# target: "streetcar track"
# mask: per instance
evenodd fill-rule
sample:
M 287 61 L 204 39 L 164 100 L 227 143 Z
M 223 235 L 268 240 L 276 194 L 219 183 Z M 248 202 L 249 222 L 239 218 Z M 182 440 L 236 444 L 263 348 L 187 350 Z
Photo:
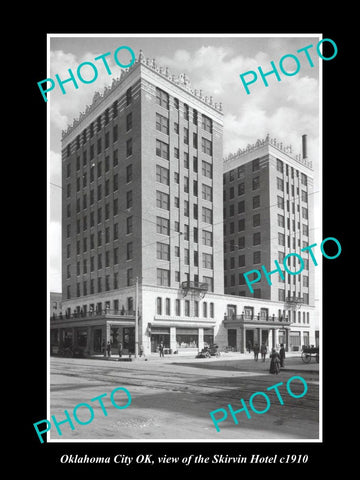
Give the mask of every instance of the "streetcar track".
M 219 385 L 215 386 L 204 383 L 200 383 L 192 384 L 198 380 L 190 379 L 185 374 L 183 378 L 187 382 L 169 380 L 168 378 L 164 379 L 141 377 L 137 377 L 137 380 L 131 379 L 131 373 L 136 372 L 144 372 L 140 369 L 133 369 L 128 372 L 121 371 L 123 378 L 121 378 L 123 385 L 146 388 L 156 390 L 166 390 L 174 392 L 178 392 L 190 394 L 199 394 L 199 389 L 203 389 L 202 394 L 209 394 L 214 398 L 218 398 L 222 399 L 226 396 L 227 401 L 232 400 L 239 401 L 240 395 L 237 395 L 234 390 L 241 390 L 241 397 L 245 400 L 251 396 L 254 392 L 253 386 L 245 386 L 235 385 L 231 386 Z M 318 410 L 318 396 L 308 393 L 306 394 L 307 402 L 305 406 L 299 401 L 292 405 L 296 408 L 305 408 L 309 410 Z M 104 374 L 95 374 L 92 372 L 87 372 L 82 375 L 82 379 L 104 382 Z M 114 374 L 107 374 L 106 377 L 110 385 L 118 383 L 119 377 Z M 58 374 L 71 377 L 79 377 L 79 375 L 62 371 Z M 245 380 L 245 376 L 237 380 Z M 62 385 L 60 390 L 65 390 L 64 386 Z M 155 375 L 151 371 L 149 375 Z M 223 377 L 216 377 L 220 379 Z M 246 377 L 251 379 L 253 377 Z M 86 365 L 87 369 L 90 368 Z

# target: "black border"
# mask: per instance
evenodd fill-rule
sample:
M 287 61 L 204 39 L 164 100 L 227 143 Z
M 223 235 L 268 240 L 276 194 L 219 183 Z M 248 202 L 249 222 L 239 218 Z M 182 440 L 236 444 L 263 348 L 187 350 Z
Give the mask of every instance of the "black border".
M 171 33 L 161 28 L 134 28 L 126 31 L 121 24 L 115 28 L 91 27 L 83 23 L 72 29 L 67 23 L 62 26 L 43 28 L 32 34 L 31 43 L 33 55 L 26 61 L 27 68 L 26 88 L 29 92 L 26 103 L 28 144 L 30 151 L 22 165 L 25 170 L 23 175 L 25 196 L 30 199 L 31 215 L 25 215 L 21 227 L 20 239 L 24 238 L 24 224 L 26 229 L 26 277 L 30 286 L 25 295 L 27 305 L 36 305 L 35 314 L 30 316 L 31 328 L 29 338 L 24 345 L 26 365 L 30 358 L 31 384 L 30 402 L 21 410 L 21 426 L 27 443 L 26 452 L 28 467 L 35 472 L 41 465 L 51 469 L 59 467 L 74 468 L 76 472 L 83 473 L 90 471 L 96 473 L 107 472 L 109 466 L 117 473 L 154 473 L 158 467 L 137 464 L 135 468 L 100 464 L 61 464 L 59 460 L 62 454 L 105 456 L 113 457 L 117 452 L 133 456 L 143 454 L 184 456 L 192 454 L 211 456 L 216 453 L 250 456 L 254 453 L 270 456 L 295 453 L 309 456 L 309 461 L 303 465 L 296 464 L 296 472 L 300 474 L 304 469 L 312 471 L 326 463 L 334 441 L 338 440 L 339 421 L 334 426 L 333 405 L 335 380 L 345 375 L 329 360 L 333 349 L 339 343 L 334 326 L 338 323 L 336 303 L 344 289 L 339 287 L 350 248 L 346 234 L 347 219 L 345 215 L 348 200 L 344 190 L 348 182 L 347 171 L 338 160 L 351 160 L 350 149 L 343 130 L 346 116 L 343 95 L 344 75 L 350 62 L 350 42 L 345 34 L 340 32 L 339 28 L 304 27 L 284 29 L 284 25 L 277 29 L 272 25 L 271 32 L 266 28 L 229 28 L 203 28 L 203 22 L 195 28 L 182 28 L 172 33 L 314 33 L 322 33 L 324 38 L 332 38 L 338 46 L 338 53 L 336 58 L 323 64 L 323 237 L 336 237 L 342 245 L 342 255 L 333 261 L 324 261 L 323 338 L 323 399 L 323 443 L 317 443 L 174 443 L 138 443 L 134 444 L 106 443 L 59 443 L 41 444 L 34 432 L 33 423 L 46 417 L 47 378 L 46 351 L 47 310 L 46 305 L 46 219 L 46 158 L 47 154 L 46 139 L 46 105 L 39 94 L 36 82 L 46 76 L 46 33 L 113 33 L 121 29 L 123 33 Z M 227 464 L 191 465 L 191 470 L 200 473 L 209 468 L 215 474 L 231 467 L 240 473 L 249 468 L 250 464 L 231 465 Z M 271 473 L 279 468 L 279 464 L 251 464 L 250 473 L 266 472 Z M 176 472 L 189 472 L 190 468 L 179 464 L 173 469 L 172 465 L 163 465 L 160 473 Z M 332 457 L 332 466 L 341 465 L 341 446 L 337 445 L 340 450 L 338 460 Z M 281 472 L 290 472 L 288 467 L 281 466 Z M 31 347 L 31 353 L 27 353 L 27 347 Z M 29 206 L 25 201 L 25 210 Z

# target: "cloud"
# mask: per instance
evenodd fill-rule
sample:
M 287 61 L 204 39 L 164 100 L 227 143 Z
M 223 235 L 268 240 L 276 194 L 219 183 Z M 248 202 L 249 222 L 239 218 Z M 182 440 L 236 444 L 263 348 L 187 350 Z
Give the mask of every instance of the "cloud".
M 288 145 L 293 143 L 294 150 L 301 142 L 301 134 L 306 133 L 315 137 L 313 141 L 317 142 L 318 120 L 318 102 L 319 85 L 317 79 L 299 75 L 289 76 L 281 75 L 280 83 L 274 74 L 267 77 L 269 87 L 265 86 L 259 74 L 257 82 L 251 85 L 250 95 L 247 95 L 240 79 L 240 74 L 252 70 L 258 72 L 258 67 L 263 66 L 265 72 L 270 70 L 270 56 L 265 52 L 260 50 L 252 57 L 237 53 L 232 47 L 218 46 L 203 46 L 193 52 L 182 49 L 176 50 L 172 58 L 160 56 L 159 63 L 172 69 L 177 73 L 186 73 L 189 77 L 193 88 L 202 89 L 203 95 L 213 96 L 214 102 L 222 101 L 224 116 L 224 155 L 255 142 L 259 138 L 264 138 L 267 133 Z

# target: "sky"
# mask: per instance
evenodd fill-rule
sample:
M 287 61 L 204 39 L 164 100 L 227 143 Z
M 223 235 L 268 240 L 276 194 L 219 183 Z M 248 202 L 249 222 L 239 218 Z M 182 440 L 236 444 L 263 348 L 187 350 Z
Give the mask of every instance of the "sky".
M 49 190 L 49 278 L 49 290 L 61 292 L 61 132 L 91 103 L 95 90 L 100 92 L 121 74 L 121 69 L 114 61 L 113 54 L 118 47 L 126 45 L 132 49 L 137 57 L 141 49 L 146 58 L 155 59 L 160 66 L 167 67 L 174 74 L 184 73 L 188 76 L 193 89 L 203 90 L 203 95 L 213 96 L 214 102 L 222 102 L 224 117 L 224 157 L 263 138 L 268 134 L 287 145 L 291 145 L 295 154 L 301 153 L 301 135 L 308 134 L 308 158 L 312 161 L 315 174 L 314 201 L 317 219 L 321 212 L 321 177 L 322 173 L 321 146 L 321 60 L 315 50 L 321 36 L 316 32 L 312 35 L 265 36 L 205 35 L 180 36 L 170 35 L 149 36 L 137 35 L 109 35 L 82 36 L 48 35 L 48 71 L 44 78 L 54 78 L 57 73 L 61 79 L 69 78 L 68 69 L 75 71 L 82 62 L 91 62 L 98 67 L 98 78 L 91 84 L 78 83 L 78 90 L 70 83 L 64 84 L 66 95 L 58 87 L 48 94 L 48 168 Z M 257 71 L 258 81 L 248 87 L 251 93 L 247 95 L 239 75 L 249 71 Z M 278 68 L 281 81 L 273 74 L 266 77 L 269 85 L 265 86 L 259 75 L 258 66 L 265 72 L 270 72 L 272 60 Z M 107 57 L 111 75 L 106 70 L 102 61 L 94 61 L 95 57 L 111 52 Z M 119 60 L 127 63 L 130 58 L 125 49 L 119 53 Z M 297 51 L 313 44 L 307 50 L 315 66 L 311 66 L 304 52 Z M 283 67 L 286 72 L 295 74 L 287 76 L 280 71 L 279 62 L 284 55 Z M 296 65 L 295 60 L 287 55 L 295 55 L 300 65 L 298 73 L 294 73 Z M 321 243 L 320 231 L 315 231 L 315 242 Z M 84 77 L 93 73 L 84 67 L 82 70 Z

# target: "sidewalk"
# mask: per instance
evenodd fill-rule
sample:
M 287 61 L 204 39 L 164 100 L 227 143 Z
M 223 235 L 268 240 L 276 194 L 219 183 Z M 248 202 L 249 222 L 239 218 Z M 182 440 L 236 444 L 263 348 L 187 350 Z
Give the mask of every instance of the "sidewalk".
M 221 352 L 219 357 L 212 356 L 211 358 L 196 358 L 196 353 L 192 352 L 182 352 L 179 354 L 168 354 L 161 358 L 157 352 L 146 356 L 138 357 L 125 355 L 120 359 L 117 355 L 113 355 L 109 358 L 102 355 L 96 355 L 89 358 L 110 361 L 131 362 L 135 362 L 139 363 L 144 362 L 164 362 L 167 364 L 186 364 L 203 368 L 245 371 L 267 371 L 270 363 L 269 355 L 266 356 L 266 360 L 264 363 L 259 357 L 259 361 L 255 361 L 252 353 L 226 352 Z M 284 366 L 280 371 L 297 372 L 310 372 L 315 374 L 319 374 L 319 365 L 313 357 L 309 363 L 303 363 L 300 352 L 287 352 Z

